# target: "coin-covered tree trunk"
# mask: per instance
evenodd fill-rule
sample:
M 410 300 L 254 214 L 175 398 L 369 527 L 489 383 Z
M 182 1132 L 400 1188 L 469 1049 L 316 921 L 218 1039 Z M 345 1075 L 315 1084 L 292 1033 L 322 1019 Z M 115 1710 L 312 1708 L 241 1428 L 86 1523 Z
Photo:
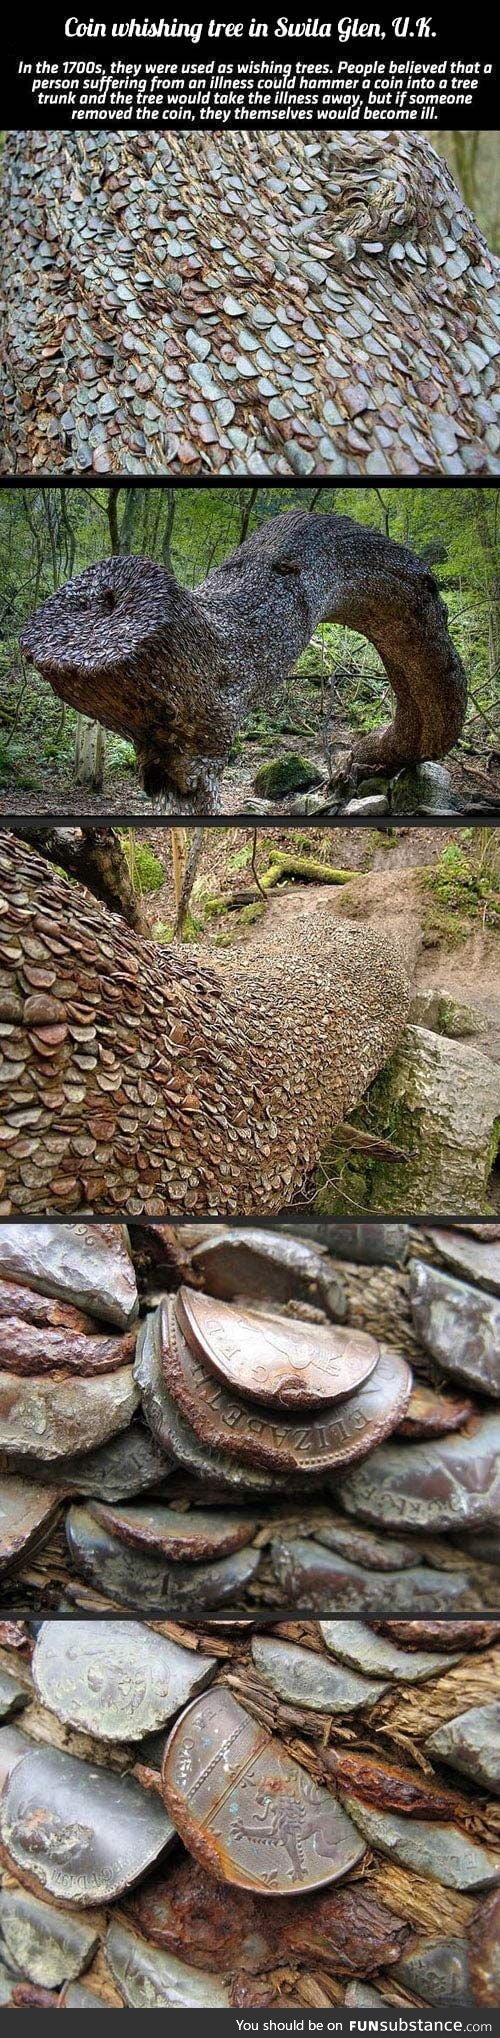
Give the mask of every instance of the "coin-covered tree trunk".
M 355 753 L 366 769 L 397 769 L 411 760 L 444 756 L 460 734 L 466 705 L 466 676 L 448 631 L 446 610 L 431 572 L 410 550 L 346 517 L 291 510 L 265 523 L 192 592 L 157 564 L 137 556 L 112 557 L 85 571 L 42 605 L 24 628 L 22 649 L 63 699 L 135 741 L 146 790 L 171 811 L 214 809 L 219 803 L 221 778 L 237 728 L 251 707 L 271 702 L 321 621 L 340 622 L 372 641 L 380 655 L 396 700 L 395 722 L 358 742 Z
M 327 903 L 313 914 L 298 906 L 292 937 L 284 923 L 270 949 L 236 988 L 229 964 L 207 969 L 178 946 L 167 949 L 137 937 L 76 883 L 70 885 L 27 844 L 3 836 L 0 851 L 3 912 L 0 937 L 1 1015 L 10 1027 L 4 1092 L 1 1215 L 87 1209 L 162 1215 L 165 1209 L 196 1215 L 278 1210 L 289 1205 L 316 1161 L 328 1131 L 354 1106 L 394 1049 L 406 1019 L 410 995 L 405 966 L 396 943 L 360 928 L 333 924 Z

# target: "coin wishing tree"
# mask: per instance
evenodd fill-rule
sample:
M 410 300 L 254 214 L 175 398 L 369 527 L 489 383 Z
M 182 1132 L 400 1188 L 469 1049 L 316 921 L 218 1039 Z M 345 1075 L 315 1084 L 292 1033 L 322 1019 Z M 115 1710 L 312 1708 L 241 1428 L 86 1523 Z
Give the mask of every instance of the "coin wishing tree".
M 236 980 L 229 960 L 208 969 L 181 950 L 142 939 L 87 892 L 64 877 L 27 844 L 5 835 L 0 841 L 0 875 L 3 909 L 0 938 L 1 1018 L 9 1026 L 8 1091 L 4 1088 L 1 1205 L 3 1216 L 88 1209 L 100 1212 L 209 1214 L 271 1212 L 288 1206 L 317 1160 L 326 1135 L 345 1118 L 390 1055 L 406 1022 L 410 992 L 399 945 L 362 927 L 332 924 L 328 910 L 298 910 L 291 939 L 284 921 L 268 954 Z
M 444 756 L 459 736 L 466 708 L 466 677 L 448 631 L 446 611 L 432 573 L 410 550 L 347 517 L 291 511 L 266 522 L 192 592 L 159 565 L 136 555 L 110 557 L 70 581 L 38 609 L 23 631 L 22 650 L 66 702 L 135 741 L 146 790 L 168 811 L 212 811 L 219 805 L 222 774 L 238 727 L 251 707 L 271 702 L 320 622 L 341 622 L 372 641 L 381 657 L 396 700 L 394 723 L 357 741 L 354 754 L 365 770 L 396 769 L 412 760 Z

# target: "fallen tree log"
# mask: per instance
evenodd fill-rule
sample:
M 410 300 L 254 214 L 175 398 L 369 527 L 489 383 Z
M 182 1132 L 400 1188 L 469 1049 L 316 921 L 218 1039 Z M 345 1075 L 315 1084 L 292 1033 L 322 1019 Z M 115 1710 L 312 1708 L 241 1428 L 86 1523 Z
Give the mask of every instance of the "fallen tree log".
M 235 733 L 251 707 L 272 701 L 320 622 L 341 622 L 373 642 L 380 655 L 397 702 L 394 723 L 357 741 L 354 753 L 366 770 L 398 769 L 410 761 L 444 756 L 460 735 L 468 691 L 462 665 L 448 632 L 446 611 L 432 573 L 410 550 L 346 517 L 291 510 L 265 523 L 192 592 L 156 563 L 138 556 L 110 556 L 69 582 L 38 609 L 23 631 L 22 650 L 65 701 L 134 741 L 146 790 L 166 812 L 213 812 L 220 803 L 221 778 Z
M 143 941 L 75 882 L 71 886 L 29 846 L 5 834 L 1 839 L 0 1006 L 9 1034 L 2 1042 L 1 1216 L 76 1211 L 195 1215 L 278 1211 L 290 1203 L 316 1161 L 334 1124 L 341 1124 L 395 1048 L 407 1016 L 411 992 L 398 946 L 366 930 L 332 923 L 327 902 L 312 915 L 298 904 L 291 935 L 287 923 L 274 931 L 268 952 L 235 983 L 230 961 L 210 970 L 182 950 Z

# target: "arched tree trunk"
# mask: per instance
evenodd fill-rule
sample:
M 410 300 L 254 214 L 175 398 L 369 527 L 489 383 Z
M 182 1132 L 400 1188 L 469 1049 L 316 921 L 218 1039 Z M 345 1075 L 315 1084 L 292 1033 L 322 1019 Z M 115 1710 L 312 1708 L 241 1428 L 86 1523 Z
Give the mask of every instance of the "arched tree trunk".
M 107 559 L 70 582 L 36 612 L 24 630 L 22 648 L 62 697 L 135 741 L 147 790 L 169 811 L 212 811 L 218 803 L 221 777 L 235 731 L 252 704 L 270 703 L 321 621 L 339 621 L 369 639 L 380 654 L 396 698 L 395 723 L 358 743 L 356 753 L 365 768 L 397 768 L 413 760 L 443 756 L 459 736 L 466 704 L 466 678 L 448 631 L 446 611 L 432 573 L 410 550 L 348 518 L 297 510 L 279 515 L 257 530 L 192 593 L 155 563 L 137 557 Z
M 1 1015 L 9 1024 L 8 1089 L 4 1089 L 1 1216 L 90 1210 L 96 1213 L 215 1215 L 276 1211 L 289 1206 L 317 1159 L 328 1133 L 356 1104 L 397 1043 L 407 1015 L 410 991 L 398 946 L 362 928 L 332 924 L 328 909 L 297 910 L 292 939 L 285 921 L 265 954 L 235 987 L 231 968 L 206 969 L 177 945 L 168 949 L 133 937 L 124 924 L 75 883 L 70 885 L 26 843 L 5 835 L 0 838 L 0 882 L 5 905 L 0 929 Z

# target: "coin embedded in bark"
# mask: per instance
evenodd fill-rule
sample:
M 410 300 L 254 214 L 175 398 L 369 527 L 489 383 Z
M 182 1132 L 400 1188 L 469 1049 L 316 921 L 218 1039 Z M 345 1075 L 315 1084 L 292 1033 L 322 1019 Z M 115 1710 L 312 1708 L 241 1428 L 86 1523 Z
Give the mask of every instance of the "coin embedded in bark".
M 7 1953 L 21 1973 L 29 1979 L 50 1989 L 78 1976 L 89 1964 L 99 1945 L 99 1932 L 95 1925 L 38 1899 L 24 1888 L 4 1889 L 0 1892 L 0 1930 Z
M 29 1693 L 11 1674 L 0 1667 L 0 1719 L 7 1720 L 23 1708 L 28 1702 Z
M 9 1861 L 35 1889 L 76 1905 L 95 1905 L 112 1900 L 141 1876 L 165 1853 L 175 1837 L 174 1829 L 157 1795 L 143 1791 L 135 1779 L 95 1767 L 50 1747 L 36 1747 L 16 1762 L 0 1799 L 0 1838 Z
M 494 1702 L 471 1708 L 452 1718 L 435 1731 L 426 1742 L 426 1747 L 432 1755 L 484 1786 L 498 1792 L 500 1788 L 500 1702 Z
M 263 1728 L 257 1726 L 227 1690 L 220 1686 L 190 1706 L 169 1736 L 162 1773 L 162 1786 L 166 1803 L 183 1842 L 210 1872 L 241 1887 L 286 1895 L 313 1889 L 347 1874 L 360 1860 L 364 1851 L 350 1822 L 332 1796 L 309 1776 Z
M 312 1538 L 288 1537 L 284 1534 L 271 1547 L 271 1562 L 274 1575 L 281 1588 L 286 1604 L 309 1615 L 316 1612 L 322 1615 L 333 1608 L 372 1616 L 386 1609 L 389 1586 L 386 1572 L 366 1571 L 338 1555 L 329 1552 Z M 423 1611 L 430 1605 L 432 1612 L 476 1608 L 477 1598 L 466 1574 L 454 1571 L 440 1572 L 424 1565 L 390 1576 L 391 1604 L 403 1612 L 411 1605 Z
M 465 1651 L 487 1648 L 500 1639 L 500 1622 L 486 1619 L 429 1620 L 402 1620 L 382 1619 L 375 1622 L 376 1628 L 394 1641 L 397 1646 L 403 1645 L 414 1651 L 421 1647 L 442 1650 L 447 1656 L 459 1649 L 461 1653 Z
M 217 1881 L 191 1855 L 179 1854 L 130 1895 L 126 1907 L 137 1928 L 149 1940 L 176 1953 L 185 1953 L 195 1966 L 233 1974 L 257 1975 L 275 1969 L 278 1945 L 280 1965 L 316 1962 L 330 1974 L 368 1973 L 398 1960 L 410 1936 L 408 1925 L 385 1906 L 359 1880 L 290 1898 L 262 1895 Z
M 60 1996 L 57 2007 L 61 2009 L 81 2008 L 85 2009 L 108 2010 L 116 2009 L 118 2006 L 105 2000 L 92 1989 L 80 1981 L 67 1983 Z
M 175 1309 L 179 1327 L 196 1357 L 220 1380 L 239 1395 L 285 1409 L 313 1408 L 348 1396 L 373 1373 L 381 1352 L 374 1337 L 342 1327 L 257 1313 L 181 1285 L 176 1298 Z
M 111 1534 L 94 1518 L 90 1509 L 74 1506 L 67 1512 L 66 1535 L 70 1554 L 77 1568 L 99 1591 L 137 1611 L 138 1606 L 144 1614 L 161 1617 L 171 1612 L 200 1612 L 240 1599 L 259 1568 L 261 1552 L 250 1547 L 209 1564 L 169 1563 L 165 1558 L 125 1544 Z
M 0 1449 L 9 1455 L 20 1453 L 28 1459 L 42 1454 L 46 1461 L 63 1458 L 78 1450 L 91 1448 L 127 1426 L 138 1404 L 139 1397 L 131 1367 L 120 1367 L 108 1375 L 92 1377 L 36 1376 L 25 1379 L 0 1371 Z
M 415 1550 L 410 1540 L 406 1542 L 387 1536 L 377 1536 L 374 1531 L 359 1528 L 350 1521 L 335 1520 L 323 1522 L 315 1530 L 315 1542 L 343 1556 L 349 1561 L 371 1569 L 389 1572 L 394 1572 L 413 1567 L 415 1562 Z
M 17 1762 L 30 1750 L 33 1745 L 28 1736 L 19 1728 L 10 1724 L 0 1726 L 0 1792 Z
M 252 1643 L 252 1656 L 256 1668 L 277 1694 L 286 1701 L 318 1711 L 352 1712 L 374 1704 L 387 1688 L 387 1683 L 370 1681 L 367 1677 L 351 1674 L 340 1666 L 329 1662 L 317 1652 L 273 1638 L 255 1637 Z
M 469 1928 L 468 1941 L 470 1974 L 473 1995 L 476 2002 L 497 2008 L 500 1995 L 500 1891 L 492 1894 L 475 1912 Z
M 124 1507 L 109 1507 L 95 1501 L 90 1511 L 94 1519 L 125 1543 L 163 1555 L 173 1561 L 197 1561 L 228 1555 L 248 1545 L 259 1524 L 246 1515 L 203 1511 L 195 1507 L 182 1511 L 161 1503 Z
M 385 1677 L 391 1681 L 407 1683 L 421 1682 L 437 1676 L 461 1659 L 461 1652 L 450 1655 L 405 1651 L 363 1623 L 348 1620 L 326 1621 L 320 1623 L 322 1635 L 328 1649 L 354 1669 Z
M 464 1395 L 434 1391 L 421 1381 L 414 1383 L 407 1409 L 397 1431 L 398 1436 L 414 1441 L 453 1432 L 461 1429 L 478 1412 L 473 1402 Z
M 440 1228 L 431 1227 L 427 1234 L 443 1260 L 461 1277 L 494 1294 L 500 1295 L 500 1242 L 492 1237 L 484 1236 L 479 1240 L 466 1229 Z
M 466 1891 L 486 1889 L 500 1880 L 500 1853 L 479 1845 L 456 1826 L 448 1823 L 436 1825 L 398 1815 L 378 1812 L 356 1798 L 348 1796 L 344 1801 L 350 1814 L 369 1844 L 401 1865 L 438 1881 L 448 1888 Z
M 117 1987 L 126 2005 L 132 2008 L 192 2007 L 202 2010 L 231 2007 L 231 1997 L 224 1983 L 209 1973 L 190 1967 L 171 1953 L 164 1952 L 140 1939 L 116 1919 L 112 1919 L 105 1942 L 106 1958 Z
M 158 1445 L 188 1472 L 221 1489 L 250 1496 L 290 1490 L 290 1480 L 248 1464 L 240 1465 L 228 1452 L 204 1447 L 191 1425 L 183 1418 L 167 1388 L 163 1373 L 159 1336 L 160 1310 L 147 1317 L 139 1332 L 134 1373 L 141 1396 L 145 1416 Z
M 41 1701 L 63 1721 L 105 1741 L 136 1740 L 159 1729 L 209 1683 L 217 1668 L 215 1659 L 185 1649 L 137 1622 L 109 1620 L 72 1622 L 51 1620 L 43 1624 L 36 1644 L 32 1664 L 34 1682 Z
M 322 1245 L 278 1232 L 251 1228 L 232 1227 L 214 1238 L 206 1238 L 192 1250 L 191 1266 L 206 1279 L 211 1296 L 226 1300 L 242 1296 L 256 1298 L 264 1307 L 268 1300 L 285 1303 L 292 1300 L 314 1302 L 326 1307 L 339 1323 L 345 1321 L 346 1309 L 345 1288 L 337 1267 Z
M 500 1300 L 460 1281 L 424 1262 L 414 1262 L 410 1272 L 410 1296 L 414 1325 L 424 1347 L 431 1352 L 445 1372 L 464 1382 L 478 1392 L 500 1400 Z
M 399 1445 L 392 1441 L 373 1453 L 368 1462 L 354 1469 L 342 1482 L 340 1493 L 342 1504 L 348 1512 L 377 1524 L 386 1523 L 390 1528 L 439 1531 L 463 1526 L 482 1527 L 498 1520 L 500 1511 L 500 1416 L 498 1412 L 473 1421 L 468 1430 L 432 1443 Z
M 0 1474 L 0 1575 L 16 1567 L 27 1553 L 39 1545 L 49 1534 L 58 1516 L 62 1503 L 60 1494 L 48 1486 L 32 1484 L 20 1477 Z
M 302 1422 L 268 1417 L 230 1393 L 205 1371 L 180 1331 L 172 1310 L 161 1305 L 160 1322 L 165 1380 L 183 1415 L 206 1444 L 222 1447 L 229 1454 L 278 1471 L 318 1473 L 351 1460 L 369 1450 L 398 1423 L 409 1398 L 412 1380 L 409 1367 L 398 1354 L 383 1350 L 371 1378 L 344 1403 L 318 1417 L 306 1417 Z
M 128 1332 L 120 1337 L 90 1336 L 59 1328 L 51 1329 L 14 1319 L 0 1320 L 0 1367 L 19 1375 L 54 1374 L 58 1372 L 81 1374 L 89 1376 L 115 1370 L 127 1364 L 133 1365 L 136 1340 L 135 1330 Z
M 423 1998 L 424 2002 L 441 2007 L 444 2002 L 458 2005 L 473 2002 L 468 1969 L 467 1941 L 456 1936 L 444 1937 L 427 1940 L 413 1952 L 404 1956 L 394 1971 L 394 1978 Z
M 98 1226 L 79 1220 L 75 1222 L 0 1223 L 0 1274 L 54 1297 L 70 1302 L 97 1317 L 126 1330 L 138 1313 L 138 1300 L 135 1274 L 125 1227 L 119 1224 L 103 1223 Z
M 68 1456 L 63 1462 L 53 1461 L 49 1467 L 38 1457 L 30 1461 L 30 1475 L 42 1484 L 50 1477 L 51 1485 L 82 1496 L 97 1497 L 107 1502 L 125 1500 L 143 1492 L 153 1491 L 160 1494 L 173 1469 L 172 1462 L 158 1446 L 149 1429 L 139 1418 L 104 1444 L 90 1451 Z M 22 1471 L 23 1461 L 14 1454 L 12 1461 L 16 1474 Z
M 97 1328 L 96 1320 L 87 1312 L 78 1309 L 68 1302 L 61 1301 L 15 1282 L 0 1277 L 0 1322 L 14 1318 L 23 1322 L 49 1328 L 64 1329 L 76 1333 L 95 1336 Z

